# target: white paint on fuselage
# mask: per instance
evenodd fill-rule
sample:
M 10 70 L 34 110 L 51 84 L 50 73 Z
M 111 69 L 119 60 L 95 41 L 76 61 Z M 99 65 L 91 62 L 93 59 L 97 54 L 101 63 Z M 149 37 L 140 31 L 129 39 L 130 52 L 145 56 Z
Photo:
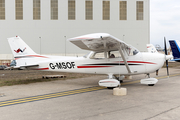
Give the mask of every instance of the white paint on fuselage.
M 122 58 L 117 58 L 97 59 L 93 59 L 82 57 L 67 57 L 63 56 L 59 57 L 52 57 L 48 56 L 48 58 L 39 58 L 39 68 L 49 68 L 45 70 L 48 71 L 64 72 L 81 73 L 100 74 L 112 74 L 131 75 L 147 73 L 151 73 L 154 72 L 162 67 L 164 63 L 165 59 L 165 55 L 158 53 L 140 53 L 139 51 L 139 53 L 133 56 L 127 56 L 126 58 L 128 62 L 131 72 L 132 73 L 128 73 L 128 72 L 125 65 L 119 65 L 119 61 L 123 61 Z M 109 65 L 113 63 L 117 65 Z M 63 62 L 66 66 L 66 67 L 63 66 Z M 62 65 L 58 67 L 57 64 L 58 64 Z M 50 65 L 54 65 L 52 70 L 52 66 Z M 103 67 L 97 67 L 99 66 L 105 66 Z M 43 63 L 42 61 L 43 59 Z

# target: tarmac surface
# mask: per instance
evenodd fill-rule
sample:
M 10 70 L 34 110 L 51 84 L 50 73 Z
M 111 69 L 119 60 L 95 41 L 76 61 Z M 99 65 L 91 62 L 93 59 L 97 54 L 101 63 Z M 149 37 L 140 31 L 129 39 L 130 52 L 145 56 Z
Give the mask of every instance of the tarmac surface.
M 23 85 L 19 85 L 9 86 L 0 87 L 0 92 L 2 96 L 0 99 L 0 120 L 42 120 L 107 120 L 111 119 L 134 120 L 148 120 L 171 119 L 175 120 L 180 118 L 180 68 L 170 68 L 170 76 L 171 77 L 167 78 L 166 73 L 166 69 L 162 68 L 159 72 L 159 76 L 157 78 L 159 79 L 158 83 L 154 86 L 141 85 L 138 80 L 145 78 L 145 75 L 139 75 L 133 76 L 132 80 L 124 80 L 122 87 L 127 88 L 127 96 L 113 96 L 113 90 L 100 87 L 98 87 L 98 81 L 108 77 L 104 75 L 100 76 L 92 75 L 92 77 L 82 78 L 78 79 L 62 80 L 46 82 L 35 83 Z M 150 77 L 156 77 L 154 72 Z

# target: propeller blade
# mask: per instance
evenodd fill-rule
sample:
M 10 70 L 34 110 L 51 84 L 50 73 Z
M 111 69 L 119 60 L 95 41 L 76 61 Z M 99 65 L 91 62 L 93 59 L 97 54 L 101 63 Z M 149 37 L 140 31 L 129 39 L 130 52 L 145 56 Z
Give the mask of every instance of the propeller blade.
M 164 36 L 164 45 L 165 55 L 167 55 L 167 51 L 166 44 L 166 38 Z
M 167 55 L 166 40 L 165 36 L 164 38 L 164 45 L 165 55 Z M 166 60 L 166 64 L 167 72 L 167 76 L 169 76 L 168 64 L 168 60 Z

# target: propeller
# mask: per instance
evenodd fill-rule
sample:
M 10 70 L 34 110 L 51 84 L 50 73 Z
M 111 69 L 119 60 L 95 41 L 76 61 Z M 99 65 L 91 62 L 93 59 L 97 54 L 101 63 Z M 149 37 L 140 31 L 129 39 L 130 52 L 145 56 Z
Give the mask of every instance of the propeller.
M 166 40 L 165 36 L 164 38 L 164 45 L 165 55 L 167 55 Z M 166 64 L 167 72 L 167 76 L 169 76 L 168 64 L 168 60 L 166 60 Z M 166 58 L 165 57 L 165 59 L 166 59 Z

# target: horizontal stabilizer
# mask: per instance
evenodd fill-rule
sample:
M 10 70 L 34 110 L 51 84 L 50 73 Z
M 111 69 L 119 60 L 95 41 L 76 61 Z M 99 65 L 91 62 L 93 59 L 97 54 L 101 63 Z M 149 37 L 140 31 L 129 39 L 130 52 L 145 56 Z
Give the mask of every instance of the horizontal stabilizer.
M 25 69 L 33 67 L 38 67 L 40 65 L 37 64 L 35 65 L 30 65 L 18 66 L 7 67 L 6 70 L 13 69 Z

